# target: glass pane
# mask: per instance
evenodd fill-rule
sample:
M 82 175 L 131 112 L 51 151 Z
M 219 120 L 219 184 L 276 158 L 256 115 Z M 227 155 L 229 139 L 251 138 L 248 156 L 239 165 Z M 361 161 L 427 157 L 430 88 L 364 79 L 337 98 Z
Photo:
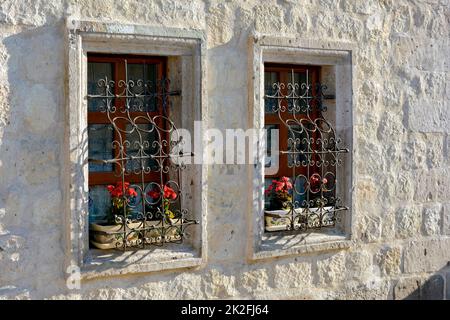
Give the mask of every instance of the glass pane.
M 306 91 L 306 87 L 301 88 L 303 84 L 307 85 L 306 76 L 306 71 L 302 72 L 294 72 L 294 83 L 298 84 L 298 88 L 296 88 L 296 94 L 299 95 L 304 95 L 305 91 Z
M 129 147 L 127 147 L 127 156 L 139 157 L 137 159 L 129 160 L 126 166 L 127 171 L 140 171 L 142 167 L 146 168 L 150 168 L 154 171 L 157 167 L 157 162 L 153 159 L 149 158 L 150 155 L 157 155 L 159 148 L 153 144 L 157 138 L 157 134 L 156 129 L 153 125 L 149 124 L 139 124 L 134 129 L 132 133 L 128 134 L 127 139 L 130 142 Z M 127 125 L 126 129 L 129 133 L 132 129 L 132 125 Z
M 308 160 L 305 154 L 298 153 L 302 151 L 304 152 L 308 151 L 307 138 L 306 130 L 299 126 L 290 126 L 288 133 L 288 151 L 297 152 L 293 154 L 288 154 L 288 166 L 291 167 L 295 165 L 295 161 L 297 164 L 297 166 L 302 165 L 300 162 Z
M 295 187 L 293 191 L 293 197 L 294 205 L 296 208 L 301 207 L 305 207 L 306 202 L 305 204 L 304 202 L 306 199 L 305 187 L 306 179 L 302 178 L 297 178 L 295 181 Z
M 276 89 L 273 88 L 273 84 L 277 82 L 278 82 L 278 76 L 277 72 L 265 72 L 264 75 L 264 83 L 265 95 L 269 95 L 272 96 L 276 94 Z M 271 98 L 265 98 L 265 112 L 268 113 L 273 113 L 276 108 L 278 103 L 277 99 Z
M 132 80 L 134 82 L 134 86 L 130 87 L 130 91 L 135 94 L 143 95 L 147 95 L 156 93 L 157 71 L 157 64 L 127 64 L 127 72 L 128 80 Z M 153 112 L 157 110 L 157 104 L 156 97 L 143 97 L 139 98 L 131 98 L 129 101 L 130 108 L 134 111 L 140 111 Z
M 278 125 L 269 124 L 264 127 L 267 132 L 266 135 L 266 150 L 265 167 L 271 167 L 271 166 L 275 160 L 275 159 L 272 158 L 271 150 L 272 151 L 272 130 L 277 129 L 278 129 Z M 273 146 L 273 147 L 277 147 L 278 146 Z
M 111 202 L 110 195 L 108 191 L 105 186 L 90 186 L 89 189 L 89 222 L 105 222 L 111 208 Z
M 295 87 L 295 95 L 300 97 L 305 96 L 306 91 L 306 87 L 302 87 L 302 85 L 307 85 L 306 76 L 306 72 L 294 72 L 292 80 L 292 72 L 289 77 L 291 83 L 298 86 Z M 306 102 L 307 100 L 303 98 L 296 99 L 288 99 L 288 108 L 289 112 L 294 113 L 294 112 L 298 114 L 301 113 L 306 113 L 306 107 L 307 103 Z
M 114 135 L 114 133 L 112 125 L 100 124 L 92 124 L 88 126 L 88 159 L 103 160 L 113 159 L 114 155 L 112 147 L 112 143 Z M 113 171 L 113 164 L 109 164 L 97 163 L 89 161 L 89 172 L 96 172 Z
M 99 95 L 106 96 L 105 86 L 99 87 L 97 82 L 102 79 L 108 79 L 108 81 L 113 80 L 113 63 L 88 62 L 88 95 Z M 90 98 L 88 101 L 88 112 L 98 112 L 106 109 L 106 98 Z

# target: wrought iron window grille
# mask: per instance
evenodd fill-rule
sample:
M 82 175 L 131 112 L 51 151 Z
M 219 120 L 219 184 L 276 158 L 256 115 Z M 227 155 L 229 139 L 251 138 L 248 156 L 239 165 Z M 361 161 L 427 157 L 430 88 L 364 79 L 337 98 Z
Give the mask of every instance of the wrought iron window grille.
M 306 231 L 312 229 L 320 229 L 326 227 L 334 227 L 348 207 L 341 204 L 341 200 L 336 193 L 336 187 L 338 182 L 336 174 L 338 167 L 342 165 L 341 155 L 349 152 L 348 148 L 340 146 L 342 142 L 331 124 L 323 115 L 328 110 L 323 101 L 330 98 L 335 99 L 334 95 L 324 95 L 327 86 L 318 82 L 314 84 L 309 83 L 309 73 L 306 69 L 306 82 L 298 83 L 294 81 L 294 69 L 290 73 L 292 81 L 287 83 L 277 82 L 272 83 L 271 88 L 266 88 L 265 100 L 266 112 L 277 114 L 281 122 L 289 131 L 288 150 L 280 150 L 280 154 L 287 154 L 290 159 L 288 166 L 292 173 L 290 177 L 292 182 L 292 194 L 287 206 L 286 213 L 276 219 L 288 219 L 284 228 L 278 230 L 287 230 Z
M 88 94 L 87 99 L 99 103 L 99 112 L 105 113 L 114 132 L 112 147 L 115 152 L 111 159 L 102 159 L 88 158 L 89 163 L 110 164 L 117 166 L 114 174 L 122 184 L 118 187 L 123 191 L 119 197 L 123 202 L 123 208 L 114 214 L 114 220 L 117 227 L 116 231 L 104 232 L 104 236 L 115 237 L 115 249 L 143 248 L 149 245 L 163 245 L 167 243 L 182 243 L 187 236 L 186 228 L 200 222 L 190 218 L 188 209 L 182 207 L 181 201 L 184 192 L 181 187 L 182 170 L 186 169 L 186 165 L 181 161 L 175 161 L 185 157 L 193 157 L 193 152 L 186 153 L 182 152 L 183 138 L 170 116 L 171 98 L 182 95 L 180 91 L 170 91 L 170 80 L 164 77 L 155 81 L 128 80 L 128 75 L 125 71 L 125 79 L 117 81 L 105 77 L 97 81 L 97 94 Z M 146 101 L 153 99 L 162 111 L 156 115 L 145 108 Z M 139 176 L 139 181 L 126 185 L 129 175 Z M 158 179 L 149 181 L 146 175 L 157 172 Z M 156 138 L 152 141 L 144 139 L 143 135 L 150 133 Z M 129 188 L 135 189 L 137 195 L 133 197 L 127 192 Z M 132 147 L 136 150 L 133 154 L 128 154 L 127 149 Z M 132 140 L 127 138 L 133 133 L 138 139 Z M 174 190 L 170 194 L 166 196 L 166 190 Z M 125 70 L 127 69 L 127 63 L 125 59 Z

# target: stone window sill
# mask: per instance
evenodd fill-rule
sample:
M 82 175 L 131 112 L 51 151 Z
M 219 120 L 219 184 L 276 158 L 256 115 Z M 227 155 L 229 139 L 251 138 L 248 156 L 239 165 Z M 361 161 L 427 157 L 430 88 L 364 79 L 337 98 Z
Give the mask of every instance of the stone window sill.
M 260 246 L 253 255 L 254 260 L 268 259 L 276 257 L 295 255 L 301 254 L 335 250 L 346 249 L 350 247 L 352 243 L 348 236 L 331 229 L 318 232 L 308 232 L 304 233 L 292 232 L 284 232 L 264 233 Z
M 144 273 L 185 268 L 192 268 L 201 266 L 203 262 L 197 251 L 188 245 L 181 244 L 171 244 L 160 247 L 154 247 L 146 249 L 124 251 L 114 250 L 104 250 L 92 249 L 88 252 L 82 267 L 81 272 L 82 281 L 96 278 L 122 275 L 129 274 Z

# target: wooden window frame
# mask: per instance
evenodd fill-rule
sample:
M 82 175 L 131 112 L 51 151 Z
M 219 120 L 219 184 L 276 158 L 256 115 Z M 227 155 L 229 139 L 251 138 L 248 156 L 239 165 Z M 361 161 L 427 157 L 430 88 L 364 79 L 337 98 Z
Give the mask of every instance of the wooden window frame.
M 311 79 L 310 83 L 313 84 L 320 82 L 320 66 L 298 65 L 271 63 L 264 63 L 264 70 L 263 74 L 265 77 L 265 72 L 276 72 L 277 74 L 278 82 L 286 84 L 289 82 L 289 73 L 293 71 L 296 72 L 303 72 L 307 70 Z M 280 119 L 278 113 L 269 113 L 265 112 L 264 117 L 264 125 L 278 125 L 279 137 L 278 146 L 279 150 L 288 150 L 289 129 Z M 279 153 L 279 168 L 277 173 L 273 174 L 265 174 L 264 179 L 276 179 L 284 176 L 291 177 L 294 169 L 297 174 L 306 174 L 306 167 L 289 168 L 288 163 L 288 154 Z M 282 112 L 281 116 L 284 121 L 291 118 L 289 112 Z M 288 94 L 288 89 L 286 85 L 281 92 L 284 96 Z M 314 111 L 313 118 L 316 118 L 320 116 L 319 111 Z M 312 85 L 312 95 L 316 95 L 316 89 L 314 85 Z M 305 117 L 305 115 L 296 114 L 297 119 L 301 119 Z M 286 98 L 282 100 L 282 105 L 287 108 Z
M 88 53 L 88 63 L 94 62 L 109 63 L 113 63 L 113 79 L 117 85 L 114 87 L 114 94 L 119 94 L 123 89 L 118 87 L 117 83 L 121 80 L 126 81 L 126 64 L 155 64 L 157 67 L 157 79 L 160 80 L 166 77 L 167 73 L 167 57 L 116 54 Z M 88 182 L 89 186 L 95 186 L 113 184 L 121 180 L 120 166 L 113 165 L 113 171 L 93 172 L 89 171 Z M 96 111 L 88 111 L 88 125 L 103 124 L 111 124 L 106 112 Z M 153 117 L 163 114 L 161 102 L 157 100 L 157 111 L 134 111 L 130 112 L 131 119 L 140 116 Z M 161 173 L 153 171 L 144 175 L 144 182 L 157 181 L 161 178 Z M 134 183 L 142 181 L 140 174 L 131 173 L 126 175 L 127 182 Z M 115 102 L 116 108 L 124 107 L 125 103 L 125 98 L 118 98 Z M 126 121 L 117 121 L 118 126 L 121 130 L 125 129 Z M 114 134 L 113 141 L 119 139 L 120 133 L 114 130 Z M 136 122 L 137 123 L 149 124 L 143 119 Z M 118 156 L 120 152 L 116 147 L 114 157 Z M 121 137 L 124 141 L 126 138 L 124 132 Z M 168 110 L 171 108 L 166 108 L 166 116 L 168 116 Z M 165 123 L 156 123 L 159 125 L 165 126 Z M 161 137 L 166 139 L 169 137 Z M 161 119 L 160 121 L 166 121 Z

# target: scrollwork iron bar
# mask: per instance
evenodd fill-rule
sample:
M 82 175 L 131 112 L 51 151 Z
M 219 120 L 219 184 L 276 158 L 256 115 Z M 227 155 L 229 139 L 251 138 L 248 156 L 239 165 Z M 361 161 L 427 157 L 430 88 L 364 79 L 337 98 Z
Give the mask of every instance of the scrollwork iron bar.
M 336 137 L 335 128 L 322 116 L 327 109 L 323 102 L 325 96 L 323 92 L 327 87 L 317 82 L 314 87 L 309 81 L 309 73 L 306 69 L 306 83 L 295 83 L 294 69 L 290 69 L 291 81 L 286 84 L 281 82 L 272 83 L 274 94 L 265 94 L 265 98 L 276 102 L 273 106 L 271 111 L 277 114 L 281 122 L 288 130 L 288 146 L 291 145 L 290 150 L 280 150 L 280 154 L 286 154 L 292 158 L 292 164 L 288 162 L 288 166 L 292 166 L 293 195 L 289 205 L 289 211 L 287 215 L 290 222 L 286 229 L 305 231 L 309 229 L 319 229 L 325 227 L 334 227 L 342 212 L 349 208 L 340 204 L 341 200 L 337 195 L 337 167 L 343 164 L 340 155 L 349 152 L 348 148 L 340 147 L 341 139 Z M 312 178 L 319 181 L 318 189 L 313 187 Z M 300 202 L 295 199 L 295 194 L 306 198 Z M 305 191 L 298 190 L 298 181 L 303 185 Z M 289 118 L 281 115 L 289 113 Z M 302 170 L 299 174 L 296 169 Z M 286 88 L 288 93 L 283 93 Z M 328 179 L 332 181 L 331 185 Z
M 116 237 L 116 248 L 124 250 L 135 247 L 143 248 L 147 245 L 162 245 L 169 242 L 181 243 L 186 236 L 185 227 L 199 223 L 195 220 L 188 218 L 188 210 L 181 205 L 183 191 L 181 187 L 181 171 L 187 167 L 182 163 L 174 163 L 174 159 L 193 156 L 192 152 L 186 153 L 182 152 L 172 153 L 173 149 L 184 142 L 178 130 L 168 115 L 171 106 L 169 97 L 179 96 L 182 92 L 169 90 L 170 80 L 165 78 L 160 79 L 155 82 L 141 80 L 128 80 L 127 63 L 125 59 L 125 80 L 118 80 L 116 89 L 116 81 L 106 78 L 98 80 L 97 85 L 103 94 L 87 94 L 87 100 L 98 99 L 105 103 L 100 108 L 100 112 L 104 112 L 117 135 L 118 139 L 112 142 L 113 149 L 119 149 L 118 155 L 111 159 L 87 159 L 93 163 L 113 164 L 119 167 L 119 177 L 122 184 L 122 194 L 123 206 L 122 215 L 115 215 L 115 221 L 120 227 L 120 231 L 107 233 Z M 132 185 L 140 195 L 140 204 L 131 205 L 126 192 L 126 176 L 132 174 L 139 175 L 139 182 Z M 156 101 L 156 108 L 161 107 L 161 114 L 151 115 L 150 111 L 144 109 L 146 99 Z M 166 199 L 165 194 L 165 187 L 171 186 L 175 188 L 176 199 Z M 158 199 L 152 202 L 148 200 L 148 192 L 155 189 L 160 193 Z M 159 172 L 159 181 L 146 181 L 146 175 L 152 172 Z M 152 141 L 144 140 L 143 133 L 153 133 L 157 139 Z M 167 211 L 170 206 L 177 205 L 173 219 L 169 217 Z M 127 149 L 133 145 L 138 151 L 136 155 L 127 154 Z M 138 138 L 134 143 L 125 137 L 135 132 Z M 150 129 L 140 129 L 138 125 L 148 125 Z M 133 165 L 137 159 L 140 168 L 135 169 Z M 120 128 L 119 122 L 125 123 L 125 129 Z M 156 152 L 145 152 L 150 148 L 156 149 Z M 153 160 L 157 165 L 153 167 L 149 160 Z M 118 101 L 126 101 L 122 107 Z M 135 218 L 131 217 L 131 209 L 135 214 Z M 131 126 L 130 130 L 126 129 L 127 124 Z M 126 167 L 131 163 L 130 170 Z M 143 89 L 136 92 L 136 88 Z M 139 111 L 138 115 L 132 114 Z M 140 210 L 136 211 L 139 206 Z

